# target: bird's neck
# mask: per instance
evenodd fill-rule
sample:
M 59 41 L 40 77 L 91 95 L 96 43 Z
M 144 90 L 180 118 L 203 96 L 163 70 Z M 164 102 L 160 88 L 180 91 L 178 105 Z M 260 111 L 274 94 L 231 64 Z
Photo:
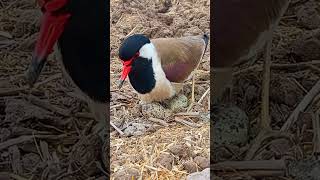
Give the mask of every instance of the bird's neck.
M 129 77 L 130 83 L 135 90 L 139 93 L 141 94 L 145 94 L 151 92 L 153 88 L 154 88 L 156 83 L 155 76 L 155 72 L 153 68 L 153 65 L 152 60 L 146 58 L 140 57 L 139 57 L 133 62 L 131 72 L 130 70 Z
M 105 1 L 99 0 L 93 2 L 88 0 L 73 2 L 78 3 L 75 7 L 76 10 L 72 13 L 72 16 L 67 24 L 63 33 L 59 39 L 58 43 L 63 63 L 66 71 L 78 88 L 92 99 L 101 102 L 106 102 L 109 98 L 107 88 L 109 84 L 109 80 L 108 76 L 109 68 L 106 53 L 109 49 L 108 44 L 105 43 L 109 36 L 107 31 L 103 28 L 101 28 L 101 25 L 106 25 L 107 19 L 104 13 L 104 5 Z M 83 13 L 83 9 L 86 9 L 86 13 Z

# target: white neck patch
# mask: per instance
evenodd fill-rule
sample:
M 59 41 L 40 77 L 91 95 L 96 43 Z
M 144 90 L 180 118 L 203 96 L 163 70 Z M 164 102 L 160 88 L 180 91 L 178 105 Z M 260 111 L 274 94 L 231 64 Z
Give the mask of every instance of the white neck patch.
M 144 45 L 140 48 L 139 53 L 139 54 L 141 57 L 149 59 L 149 60 L 156 56 L 156 50 L 152 43 L 149 43 Z
M 175 93 L 173 89 L 169 80 L 167 79 L 165 74 L 162 68 L 161 61 L 160 57 L 158 55 L 155 47 L 152 43 L 148 43 L 141 47 L 139 51 L 139 56 L 147 59 L 152 61 L 152 67 L 154 72 L 154 76 L 156 81 L 156 85 L 155 89 L 159 89 L 159 87 L 169 87 L 171 96 Z

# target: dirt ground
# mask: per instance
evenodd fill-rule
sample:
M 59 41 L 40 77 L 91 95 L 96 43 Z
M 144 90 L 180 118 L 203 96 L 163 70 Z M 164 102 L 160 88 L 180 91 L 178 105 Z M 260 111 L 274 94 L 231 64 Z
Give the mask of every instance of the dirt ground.
M 112 96 L 111 105 L 111 120 L 116 126 L 120 128 L 126 137 L 121 136 L 117 133 L 112 134 L 111 139 L 111 169 L 114 173 L 113 178 L 118 179 L 122 179 L 124 174 L 138 175 L 143 179 L 185 179 L 188 174 L 195 171 L 200 171 L 209 166 L 209 104 L 210 98 L 209 87 L 210 79 L 209 68 L 210 64 L 209 53 L 210 49 L 209 47 L 200 65 L 199 71 L 196 75 L 195 98 L 196 102 L 202 99 L 200 103 L 195 105 L 187 115 L 178 115 L 166 109 L 156 106 L 149 109 L 140 109 L 138 104 L 139 100 L 128 81 L 125 84 L 119 91 L 117 87 L 117 82 L 122 69 L 122 65 L 117 55 L 119 46 L 124 38 L 135 33 L 141 33 L 145 34 L 151 38 L 170 37 L 179 37 L 191 35 L 199 35 L 205 33 L 210 34 L 209 26 L 210 16 L 209 9 L 210 5 L 208 0 L 203 0 L 191 1 L 186 0 L 174 1 L 149 1 L 145 0 L 133 1 L 111 0 L 111 32 L 110 36 L 111 42 L 111 92 Z M 182 93 L 186 95 L 190 101 L 191 93 L 191 82 L 187 82 Z M 187 111 L 186 107 L 177 113 L 182 113 Z M 178 121 L 183 120 L 189 122 L 189 125 Z M 160 121 L 160 123 L 154 121 Z

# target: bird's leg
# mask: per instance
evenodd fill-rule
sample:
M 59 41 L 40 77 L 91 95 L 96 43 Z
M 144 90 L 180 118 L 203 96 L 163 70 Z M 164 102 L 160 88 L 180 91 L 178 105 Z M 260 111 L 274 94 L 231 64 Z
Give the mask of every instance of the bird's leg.
M 109 103 L 100 103 L 90 100 L 88 104 L 93 114 L 96 121 L 98 121 L 98 124 L 93 128 L 93 132 L 98 134 L 100 137 L 103 143 L 103 145 L 101 148 L 101 160 L 104 165 L 104 167 L 109 167 L 109 156 L 110 158 L 109 150 L 106 150 L 107 147 L 109 147 L 110 137 L 109 138 L 110 132 L 109 133 L 110 128 L 109 124 L 107 121 L 109 109 Z M 108 170 L 108 168 L 105 168 L 107 172 L 109 173 Z
M 101 103 L 95 102 L 91 100 L 90 101 L 89 106 L 91 111 L 93 114 L 95 119 L 98 123 L 94 128 L 94 133 L 99 133 L 100 137 L 104 139 L 104 135 L 106 134 L 105 130 L 109 129 L 107 127 L 108 123 L 107 122 L 107 113 L 108 109 L 107 103 Z
M 195 75 L 193 75 L 192 80 L 192 90 L 191 103 L 194 103 L 195 101 Z
M 262 105 L 260 122 L 259 124 L 261 129 L 270 130 L 270 124 L 269 105 L 269 92 L 270 86 L 269 88 L 270 82 L 270 75 L 271 57 L 272 39 L 272 35 L 270 32 L 270 36 L 268 42 L 266 43 L 265 50 L 264 66 L 263 75 L 262 94 Z
M 228 86 L 233 87 L 231 86 L 232 82 L 232 68 L 213 68 L 212 71 L 213 71 L 212 75 L 213 83 L 212 81 L 213 87 L 213 106 L 215 106 L 221 103 L 224 92 Z
M 189 106 L 187 110 L 188 113 L 191 109 L 195 101 L 195 74 L 193 74 L 192 79 L 192 88 L 191 97 L 191 101 Z

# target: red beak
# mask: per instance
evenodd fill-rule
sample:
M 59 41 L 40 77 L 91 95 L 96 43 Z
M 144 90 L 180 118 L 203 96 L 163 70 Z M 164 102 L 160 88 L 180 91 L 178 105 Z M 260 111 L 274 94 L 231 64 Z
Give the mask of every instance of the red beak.
M 131 70 L 132 66 L 132 62 L 138 57 L 139 57 L 139 52 L 137 52 L 134 57 L 133 57 L 129 60 L 123 61 L 123 68 L 120 80 L 118 87 L 120 89 L 122 86 L 124 82 Z
M 42 9 L 44 13 L 42 17 L 40 31 L 39 35 L 34 52 L 31 63 L 27 72 L 27 80 L 30 86 L 33 86 L 37 80 L 46 61 L 49 54 L 53 51 L 53 47 L 62 33 L 65 25 L 71 14 L 64 13 L 56 14 L 53 13 L 63 7 L 69 0 L 53 0 L 55 1 L 50 1 L 46 3 L 42 1 L 39 1 L 39 4 L 42 5 Z
M 132 67 L 131 65 L 133 58 L 132 60 L 126 61 L 123 62 L 123 68 L 119 84 L 118 88 L 120 89 L 122 86 L 125 80 L 130 72 Z

